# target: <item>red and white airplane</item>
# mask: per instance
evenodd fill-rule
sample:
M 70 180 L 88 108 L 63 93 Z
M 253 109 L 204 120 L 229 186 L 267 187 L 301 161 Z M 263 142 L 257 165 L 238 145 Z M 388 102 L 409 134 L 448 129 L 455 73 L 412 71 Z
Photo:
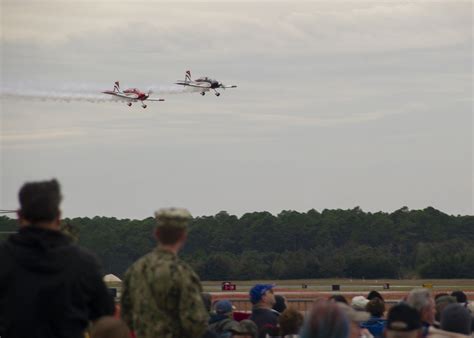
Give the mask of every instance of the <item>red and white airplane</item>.
M 119 81 L 114 82 L 114 87 L 113 91 L 105 91 L 101 93 L 112 95 L 119 98 L 129 101 L 126 105 L 131 106 L 132 102 L 136 102 L 141 101 L 142 103 L 142 108 L 146 108 L 148 106 L 143 101 L 165 101 L 164 99 L 158 98 L 150 98 L 151 90 L 147 93 L 145 93 L 136 88 L 131 88 L 121 91 Z
M 236 85 L 227 86 L 221 83 L 216 80 L 206 77 L 202 77 L 195 80 L 191 80 L 191 73 L 188 69 L 185 73 L 185 77 L 184 81 L 178 80 L 175 84 L 192 87 L 199 88 L 201 89 L 200 95 L 204 96 L 206 91 L 214 90 L 216 96 L 220 96 L 220 93 L 216 90 L 219 88 L 225 89 L 228 88 L 236 88 Z

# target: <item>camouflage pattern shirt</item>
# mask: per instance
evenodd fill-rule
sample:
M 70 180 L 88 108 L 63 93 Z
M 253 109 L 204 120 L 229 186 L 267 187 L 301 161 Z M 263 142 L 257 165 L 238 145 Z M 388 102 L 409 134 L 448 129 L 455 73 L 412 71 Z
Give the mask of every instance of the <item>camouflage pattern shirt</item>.
M 200 338 L 206 330 L 209 317 L 201 297 L 202 288 L 199 278 L 193 270 L 173 253 L 158 248 L 141 258 L 128 269 L 124 278 L 121 302 L 121 314 L 130 329 L 134 331 L 137 338 Z

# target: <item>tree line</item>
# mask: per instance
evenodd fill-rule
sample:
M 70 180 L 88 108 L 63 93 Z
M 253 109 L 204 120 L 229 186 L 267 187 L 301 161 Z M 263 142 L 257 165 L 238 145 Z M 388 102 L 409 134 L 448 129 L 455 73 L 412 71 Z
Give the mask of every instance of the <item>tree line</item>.
M 313 209 L 307 212 L 283 211 L 276 216 L 266 212 L 247 213 L 240 217 L 222 211 L 213 216 L 196 217 L 190 223 L 187 243 L 181 255 L 197 272 L 202 280 L 217 280 L 341 278 L 474 278 L 474 216 L 450 216 L 430 207 L 422 210 L 410 210 L 404 207 L 391 213 L 379 212 L 375 213 L 365 212 L 357 207 L 349 210 L 324 210 L 320 212 Z M 90 249 L 101 259 L 105 272 L 121 276 L 133 262 L 154 248 L 156 244 L 153 235 L 155 221 L 152 217 L 141 220 L 119 219 L 111 217 L 63 219 L 63 230 L 78 240 L 78 244 Z M 2 215 L 0 219 L 0 232 L 16 230 L 16 221 Z M 5 239 L 5 234 L 0 234 L 0 241 Z

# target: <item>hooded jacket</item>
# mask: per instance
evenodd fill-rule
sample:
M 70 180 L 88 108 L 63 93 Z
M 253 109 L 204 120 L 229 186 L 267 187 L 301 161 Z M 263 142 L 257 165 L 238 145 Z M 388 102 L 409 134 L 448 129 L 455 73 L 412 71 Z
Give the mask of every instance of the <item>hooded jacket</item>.
M 114 304 L 103 281 L 97 260 L 93 255 L 73 244 L 70 239 L 60 232 L 32 226 L 20 228 L 18 233 L 10 236 L 6 242 L 0 244 L 0 338 L 39 338 L 43 337 L 56 338 L 81 338 L 90 321 L 114 313 Z

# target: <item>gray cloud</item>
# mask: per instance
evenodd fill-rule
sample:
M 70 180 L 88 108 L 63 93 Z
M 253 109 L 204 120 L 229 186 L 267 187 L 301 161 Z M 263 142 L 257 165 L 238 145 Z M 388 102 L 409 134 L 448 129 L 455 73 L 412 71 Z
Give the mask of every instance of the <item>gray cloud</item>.
M 8 1 L 3 3 L 2 88 L 1 113 L 2 184 L 1 207 L 14 209 L 16 192 L 23 181 L 57 176 L 64 184 L 66 216 L 111 215 L 118 217 L 146 217 L 159 206 L 176 205 L 189 207 L 195 214 L 208 214 L 224 209 L 237 214 L 254 210 L 349 208 L 358 205 L 367 210 L 393 210 L 405 205 L 415 209 L 431 205 L 449 213 L 472 214 L 472 23 L 470 2 L 380 1 L 375 2 L 341 1 L 307 3 L 161 2 L 136 2 L 97 1 L 93 4 L 74 1 Z M 167 101 L 149 105 L 146 110 L 115 102 L 96 104 L 73 99 L 91 97 L 106 100 L 100 93 L 118 79 L 124 87 L 152 89 Z M 194 76 L 207 75 L 240 87 L 226 91 L 219 97 L 183 92 L 171 84 L 190 68 Z M 59 100 L 32 100 L 28 98 L 49 95 Z

